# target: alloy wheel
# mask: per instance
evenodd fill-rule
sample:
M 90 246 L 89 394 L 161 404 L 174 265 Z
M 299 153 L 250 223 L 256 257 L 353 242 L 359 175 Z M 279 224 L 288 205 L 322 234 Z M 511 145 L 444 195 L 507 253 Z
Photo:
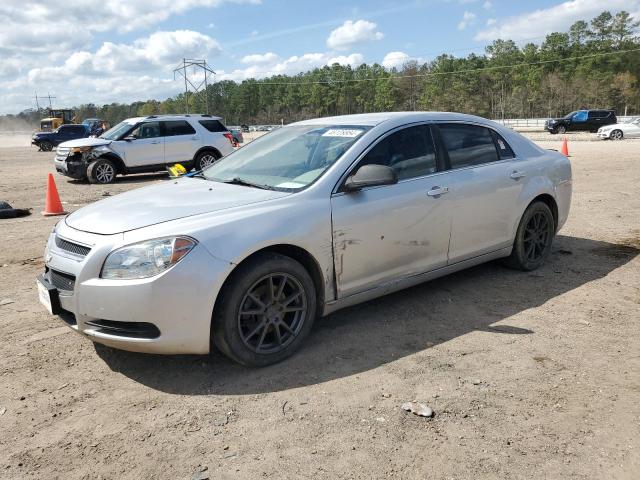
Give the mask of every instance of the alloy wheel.
M 613 140 L 621 140 L 623 137 L 623 132 L 620 130 L 615 130 L 611 132 L 610 137 Z
M 292 275 L 285 273 L 271 273 L 261 278 L 250 287 L 242 299 L 237 317 L 237 324 L 242 342 L 255 353 L 264 354 L 270 354 L 277 353 L 285 349 L 296 337 L 300 332 L 307 316 L 307 299 L 305 291 L 300 281 Z
M 545 213 L 539 211 L 534 213 L 527 223 L 524 234 L 524 253 L 527 260 L 531 262 L 536 262 L 544 256 L 549 245 L 549 241 L 553 232 L 552 223 Z
M 200 169 L 203 169 L 214 163 L 217 160 L 215 156 L 210 154 L 207 154 L 202 156 L 199 163 L 200 163 Z
M 104 184 L 109 183 L 114 180 L 115 174 L 115 169 L 110 163 L 104 163 L 96 166 L 95 176 L 99 183 L 103 183 Z

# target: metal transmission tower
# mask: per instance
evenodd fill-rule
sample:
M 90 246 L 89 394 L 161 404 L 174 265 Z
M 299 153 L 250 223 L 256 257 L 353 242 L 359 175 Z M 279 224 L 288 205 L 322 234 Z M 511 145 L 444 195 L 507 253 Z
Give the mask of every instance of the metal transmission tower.
M 206 60 L 189 59 L 183 58 L 181 64 L 173 70 L 174 74 L 174 81 L 176 78 L 176 74 L 178 74 L 184 78 L 185 94 L 185 113 L 189 113 L 189 105 L 188 100 L 190 91 L 189 86 L 193 89 L 194 94 L 199 93 L 204 88 L 206 109 L 206 113 L 209 114 L 209 104 L 207 91 L 209 74 L 215 75 L 215 73 L 207 64 Z M 199 83 L 194 79 L 197 85 L 192 82 L 193 77 L 197 75 L 200 70 L 204 75 L 204 79 Z M 193 66 L 193 72 L 191 80 L 188 74 L 188 68 Z

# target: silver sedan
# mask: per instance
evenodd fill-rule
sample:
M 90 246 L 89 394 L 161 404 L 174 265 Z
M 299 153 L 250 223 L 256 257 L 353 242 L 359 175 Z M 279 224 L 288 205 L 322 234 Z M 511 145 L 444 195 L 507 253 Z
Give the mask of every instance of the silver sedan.
M 568 217 L 572 186 L 569 159 L 554 151 L 544 150 L 517 133 L 485 119 L 458 113 L 419 113 L 379 113 L 308 120 L 277 129 L 193 175 L 111 197 L 78 210 L 57 224 L 45 249 L 45 271 L 38 279 L 39 298 L 52 314 L 59 315 L 71 328 L 96 342 L 131 351 L 173 354 L 206 354 L 213 346 L 244 365 L 260 366 L 277 362 L 292 354 L 303 343 L 316 318 L 346 307 L 497 258 L 514 268 L 533 271 L 548 257 L 554 236 Z

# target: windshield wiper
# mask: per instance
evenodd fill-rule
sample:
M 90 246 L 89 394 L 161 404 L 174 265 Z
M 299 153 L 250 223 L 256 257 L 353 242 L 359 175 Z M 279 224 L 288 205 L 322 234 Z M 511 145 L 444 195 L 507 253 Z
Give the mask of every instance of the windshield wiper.
M 223 181 L 223 183 L 230 184 L 246 186 L 256 188 L 268 190 L 275 190 L 277 189 L 269 185 L 261 184 L 252 182 L 238 177 L 234 177 L 233 179 Z
M 184 176 L 193 178 L 194 177 L 201 178 L 206 180 L 210 180 L 209 178 L 204 175 L 202 171 L 197 171 L 192 173 L 188 173 Z

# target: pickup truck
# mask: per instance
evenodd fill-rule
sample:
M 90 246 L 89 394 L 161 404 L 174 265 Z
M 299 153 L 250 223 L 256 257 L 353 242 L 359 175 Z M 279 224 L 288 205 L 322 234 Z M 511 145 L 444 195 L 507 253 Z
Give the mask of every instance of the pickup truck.
M 51 151 L 55 145 L 56 146 L 63 142 L 88 137 L 90 134 L 90 129 L 87 125 L 66 124 L 59 127 L 59 128 L 51 132 L 37 132 L 33 134 L 31 144 L 37 146 L 40 151 Z

